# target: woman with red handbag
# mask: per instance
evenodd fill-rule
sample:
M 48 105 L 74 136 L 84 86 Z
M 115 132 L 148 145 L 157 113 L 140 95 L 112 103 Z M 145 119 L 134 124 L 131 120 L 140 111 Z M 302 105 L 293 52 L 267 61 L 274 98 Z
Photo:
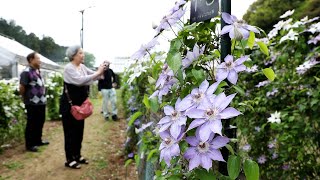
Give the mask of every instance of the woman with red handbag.
M 65 166 L 71 168 L 76 169 L 80 169 L 82 164 L 89 164 L 88 160 L 81 156 L 81 149 L 83 137 L 84 127 L 84 120 L 75 115 L 74 112 L 71 113 L 72 106 L 81 106 L 84 102 L 87 103 L 89 90 L 89 85 L 100 78 L 105 68 L 105 64 L 100 65 L 96 72 L 89 69 L 83 64 L 85 55 L 81 47 L 77 45 L 75 46 L 71 46 L 67 49 L 66 54 L 70 61 L 70 63 L 66 64 L 63 75 L 64 81 L 64 89 L 60 101 L 60 112 L 62 116 L 62 121 L 64 133 L 65 145 L 65 149 L 66 159 Z

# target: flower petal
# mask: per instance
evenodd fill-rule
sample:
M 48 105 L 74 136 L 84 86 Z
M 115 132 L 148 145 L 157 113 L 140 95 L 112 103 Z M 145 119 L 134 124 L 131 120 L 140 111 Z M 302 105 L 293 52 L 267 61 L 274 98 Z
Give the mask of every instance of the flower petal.
M 234 16 L 224 12 L 222 12 L 222 19 L 228 24 L 233 24 L 236 20 L 237 22 L 237 18 Z
M 178 111 L 184 111 L 191 107 L 193 104 L 192 97 L 190 94 L 188 95 L 183 99 L 181 101 L 177 106 L 176 109 Z
M 228 119 L 234 117 L 235 117 L 241 114 L 239 111 L 232 107 L 229 107 L 225 109 L 221 112 L 220 113 L 219 115 L 221 116 L 221 119 Z
M 209 155 L 212 160 L 221 161 L 225 162 L 225 160 L 224 160 L 222 155 L 220 151 L 218 150 L 213 149 L 209 151 L 211 151 L 209 154 Z
M 189 160 L 195 156 L 197 154 L 196 149 L 195 147 L 191 147 L 189 148 L 188 148 L 184 154 L 184 159 L 185 157 L 188 161 Z
M 164 107 L 164 113 L 167 115 L 172 115 L 173 111 L 174 113 L 174 108 L 171 106 L 168 105 Z
M 217 136 L 219 137 L 214 138 L 212 142 L 211 143 L 210 148 L 217 149 L 223 147 L 230 141 L 229 138 L 221 136 Z
M 229 32 L 230 32 L 233 27 L 232 25 L 227 25 L 223 27 L 221 31 L 221 35 L 223 35 Z
M 212 133 L 212 131 L 210 127 L 210 124 L 208 123 L 204 123 L 204 124 L 200 126 L 199 137 L 199 138 L 202 142 L 206 142 L 209 138 Z
M 206 92 L 207 95 L 212 95 L 216 90 L 220 82 L 216 82 L 214 83 L 210 86 L 209 87 Z
M 167 124 L 163 124 L 160 128 L 159 132 L 163 132 L 167 130 L 170 126 L 172 123 L 165 123 Z
M 222 124 L 221 120 L 214 120 L 214 121 L 209 124 L 211 124 L 210 127 L 212 132 L 222 135 L 222 131 L 221 133 L 222 129 Z
M 162 118 L 158 123 L 159 125 L 167 123 L 171 121 L 171 118 L 168 116 L 166 116 Z
M 178 139 L 178 137 L 180 134 L 181 130 L 181 126 L 176 122 L 174 124 L 173 122 L 170 128 L 170 134 L 171 134 L 173 138 Z
M 238 59 L 234 62 L 236 65 L 240 65 L 247 60 L 249 56 L 247 55 L 245 56 L 243 56 Z
M 231 84 L 236 84 L 237 83 L 238 75 L 236 71 L 234 70 L 230 70 L 230 71 L 227 78 L 229 82 L 233 83 Z
M 199 87 L 199 91 L 202 93 L 205 93 L 209 86 L 209 82 L 205 79 L 200 85 Z
M 228 96 L 224 98 L 223 97 L 223 101 L 218 106 L 220 110 L 220 112 L 224 110 L 231 102 L 235 96 L 237 94 L 232 94 Z
M 178 144 L 173 144 L 170 148 L 170 154 L 173 156 L 178 156 L 180 153 L 180 149 Z
M 224 69 L 220 68 L 218 70 L 217 68 L 216 79 L 218 82 L 219 82 L 227 78 L 227 75 L 228 77 L 229 71 L 227 69 L 223 68 Z
M 197 146 L 199 144 L 199 140 L 194 136 L 189 136 L 187 137 L 186 138 L 186 142 L 187 142 L 192 146 Z
M 209 170 L 212 166 L 212 161 L 210 157 L 208 156 L 210 155 L 207 156 L 203 154 L 199 157 L 201 157 L 201 166 L 207 170 L 208 172 Z
M 186 115 L 190 118 L 204 118 L 205 116 L 205 110 L 194 108 L 192 109 L 191 109 L 186 112 Z
M 204 122 L 205 124 L 205 120 L 203 119 L 196 119 L 192 121 L 187 130 L 188 131 L 203 124 Z
M 195 168 L 199 166 L 201 162 L 200 157 L 196 155 L 197 156 L 194 156 L 191 160 L 190 158 L 189 165 L 189 171 L 190 171 Z

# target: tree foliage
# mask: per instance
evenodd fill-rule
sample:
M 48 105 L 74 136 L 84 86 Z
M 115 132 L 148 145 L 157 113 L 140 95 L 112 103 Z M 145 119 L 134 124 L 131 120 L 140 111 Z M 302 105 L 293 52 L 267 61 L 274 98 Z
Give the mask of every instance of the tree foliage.
M 242 18 L 250 24 L 257 26 L 261 28 L 267 32 L 271 30 L 276 23 L 280 20 L 279 16 L 283 14 L 288 10 L 295 9 L 297 13 L 295 14 L 294 18 L 300 19 L 306 16 L 312 18 L 320 14 L 320 8 L 318 5 L 320 2 L 320 0 L 288 0 L 284 1 L 280 0 L 258 0 L 252 4 L 249 8 L 246 13 Z
M 65 52 L 67 47 L 63 46 L 61 46 L 55 43 L 54 39 L 48 36 L 43 36 L 41 40 L 39 37 L 38 37 L 33 33 L 27 34 L 25 30 L 20 26 L 16 24 L 14 20 L 8 21 L 2 18 L 0 18 L 0 35 L 4 35 L 10 37 L 14 39 L 18 42 L 35 51 L 39 52 L 39 53 L 55 62 L 63 62 L 65 57 Z M 94 54 L 86 53 L 86 60 L 85 64 L 89 67 L 93 67 L 95 63 L 95 57 L 92 55 Z

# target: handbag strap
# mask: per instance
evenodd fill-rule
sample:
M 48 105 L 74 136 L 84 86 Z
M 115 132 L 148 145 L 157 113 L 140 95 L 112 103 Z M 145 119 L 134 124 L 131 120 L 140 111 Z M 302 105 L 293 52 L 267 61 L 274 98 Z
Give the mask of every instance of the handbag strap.
M 68 103 L 69 102 L 71 106 L 73 106 L 71 98 L 70 98 L 66 84 L 64 85 L 65 87 L 65 93 L 68 99 Z

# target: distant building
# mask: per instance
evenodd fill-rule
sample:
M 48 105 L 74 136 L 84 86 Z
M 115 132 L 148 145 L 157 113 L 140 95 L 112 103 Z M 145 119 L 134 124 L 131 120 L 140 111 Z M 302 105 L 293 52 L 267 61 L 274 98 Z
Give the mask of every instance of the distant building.
M 123 73 L 126 66 L 127 67 L 129 65 L 130 57 L 115 57 L 114 59 L 110 60 L 111 62 L 110 68 L 116 73 Z

